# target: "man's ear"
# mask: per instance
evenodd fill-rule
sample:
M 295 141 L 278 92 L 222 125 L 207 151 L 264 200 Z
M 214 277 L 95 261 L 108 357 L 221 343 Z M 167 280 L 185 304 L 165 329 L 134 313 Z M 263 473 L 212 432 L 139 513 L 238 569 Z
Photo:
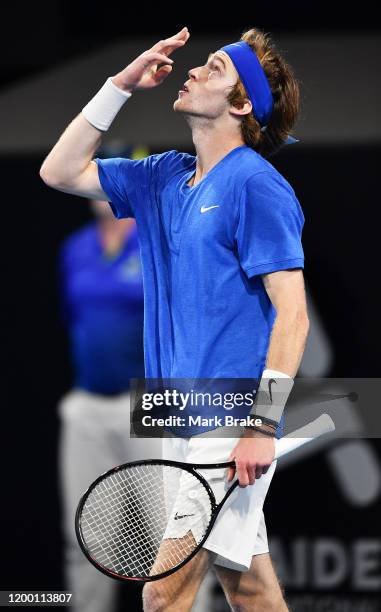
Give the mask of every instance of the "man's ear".
M 230 106 L 230 112 L 235 115 L 245 115 L 249 114 L 252 110 L 252 105 L 251 101 L 247 98 L 246 97 L 240 107 L 233 105 Z

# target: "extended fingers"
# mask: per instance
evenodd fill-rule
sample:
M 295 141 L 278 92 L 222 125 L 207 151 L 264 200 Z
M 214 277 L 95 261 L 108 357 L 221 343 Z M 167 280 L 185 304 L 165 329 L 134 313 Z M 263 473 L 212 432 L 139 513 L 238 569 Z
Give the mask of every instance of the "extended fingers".
M 151 64 L 155 64 L 164 63 L 167 65 L 171 65 L 173 64 L 173 60 L 165 55 L 157 52 L 148 51 L 143 53 L 140 57 L 142 58 L 144 63 L 144 67 L 147 68 Z
M 163 52 L 168 55 L 168 54 L 172 53 L 175 49 L 180 47 L 184 45 L 187 41 L 190 35 L 187 28 L 183 28 L 180 32 L 173 36 L 166 39 L 161 40 L 152 47 L 152 51 L 156 51 Z

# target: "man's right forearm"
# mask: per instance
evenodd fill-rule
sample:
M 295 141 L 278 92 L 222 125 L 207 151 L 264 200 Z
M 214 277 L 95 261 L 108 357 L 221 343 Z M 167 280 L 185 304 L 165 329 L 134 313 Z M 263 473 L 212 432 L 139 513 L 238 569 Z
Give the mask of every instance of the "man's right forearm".
M 102 132 L 90 124 L 81 112 L 68 126 L 59 139 L 42 164 L 40 171 L 40 175 L 44 181 L 52 185 L 65 185 L 69 186 L 74 183 L 76 178 L 82 174 L 92 159 L 102 140 Z

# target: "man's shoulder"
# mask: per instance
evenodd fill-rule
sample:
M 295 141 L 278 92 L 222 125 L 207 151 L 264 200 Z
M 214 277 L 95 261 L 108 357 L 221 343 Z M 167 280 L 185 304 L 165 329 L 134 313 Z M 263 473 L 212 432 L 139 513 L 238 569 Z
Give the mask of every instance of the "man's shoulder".
M 268 184 L 273 186 L 274 188 L 285 189 L 291 193 L 289 194 L 296 195 L 291 185 L 284 175 L 269 161 L 253 150 L 251 150 L 253 154 L 247 154 L 247 162 L 242 170 L 244 174 L 243 179 L 245 183 L 247 181 L 250 186 L 254 186 L 268 183 Z
M 181 152 L 175 149 L 174 149 L 160 153 L 154 154 L 150 156 L 152 168 L 159 167 L 159 165 L 161 170 L 165 168 L 173 169 L 174 168 L 187 168 L 192 165 L 195 161 L 195 156 L 185 152 Z
M 187 167 L 191 165 L 195 160 L 195 156 L 185 152 L 181 152 L 175 149 L 158 153 L 153 153 L 147 156 L 139 158 L 119 157 L 113 157 L 104 159 L 96 157 L 93 161 L 106 169 L 109 168 L 117 172 L 122 176 L 126 173 L 138 171 L 155 171 L 158 167 L 161 171 L 166 167 L 180 166 Z
M 151 155 L 159 159 L 176 159 L 184 161 L 191 161 L 195 160 L 195 156 L 187 152 L 183 152 L 179 151 L 176 149 L 170 149 L 172 150 L 165 151 L 161 153 L 158 153 Z

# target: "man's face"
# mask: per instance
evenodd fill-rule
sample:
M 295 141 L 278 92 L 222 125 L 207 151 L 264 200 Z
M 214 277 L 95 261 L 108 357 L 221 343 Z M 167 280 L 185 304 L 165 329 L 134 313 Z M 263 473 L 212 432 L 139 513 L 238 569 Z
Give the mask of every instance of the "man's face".
M 191 69 L 188 73 L 189 78 L 185 83 L 186 91 L 180 91 L 176 100 L 175 99 L 173 110 L 191 115 L 215 119 L 223 115 L 228 115 L 228 109 L 231 107 L 227 100 L 227 97 L 236 83 L 239 76 L 228 54 L 221 50 L 210 54 L 205 65 Z

